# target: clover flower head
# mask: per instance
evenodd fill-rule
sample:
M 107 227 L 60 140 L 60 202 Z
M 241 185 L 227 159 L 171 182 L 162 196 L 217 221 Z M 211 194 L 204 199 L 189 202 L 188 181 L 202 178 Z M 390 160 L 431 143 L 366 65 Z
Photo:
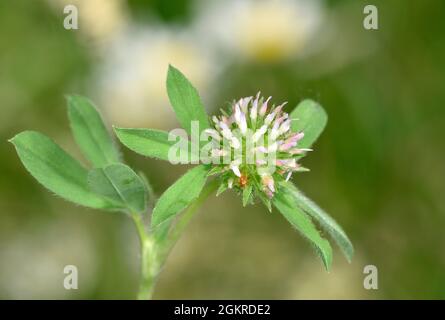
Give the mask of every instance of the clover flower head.
M 282 110 L 286 102 L 276 106 L 270 103 L 271 97 L 265 99 L 259 93 L 254 97 L 246 97 L 233 102 L 228 112 L 223 109 L 221 115 L 212 117 L 213 128 L 205 130 L 206 134 L 212 138 L 213 144 L 210 154 L 214 167 L 210 173 L 215 174 L 220 174 L 221 180 L 220 193 L 228 188 L 236 190 L 243 194 L 243 204 L 252 203 L 257 195 L 270 208 L 270 201 L 276 190 L 276 182 L 282 180 L 289 180 L 293 173 L 297 171 L 307 171 L 296 161 L 311 149 L 299 148 L 298 143 L 304 136 L 304 132 L 292 132 L 291 127 L 291 120 L 287 113 Z

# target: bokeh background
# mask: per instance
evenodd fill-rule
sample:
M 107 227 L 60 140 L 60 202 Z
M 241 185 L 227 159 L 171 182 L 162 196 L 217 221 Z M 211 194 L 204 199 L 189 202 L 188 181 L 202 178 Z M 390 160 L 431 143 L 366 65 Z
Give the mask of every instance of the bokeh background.
M 444 144 L 445 110 L 445 2 L 441 1 L 227 0 L 164 1 L 160 0 L 17 0 L 0 3 L 0 299 L 79 299 L 134 298 L 138 284 L 139 262 L 137 237 L 131 220 L 122 215 L 94 211 L 67 203 L 46 191 L 25 171 L 8 139 L 24 129 L 38 130 L 52 137 L 68 151 L 82 159 L 69 130 L 64 94 L 79 93 L 91 97 L 101 109 L 110 125 L 171 129 L 178 126 L 167 99 L 165 84 L 167 65 L 171 63 L 183 71 L 199 90 L 210 114 L 232 99 L 255 94 L 259 90 L 273 97 L 273 102 L 289 101 L 288 111 L 305 97 L 320 101 L 329 114 L 328 127 L 304 163 L 312 172 L 294 176 L 294 182 L 323 207 L 344 227 L 355 245 L 356 255 L 349 265 L 336 247 L 332 271 L 328 274 L 309 246 L 277 212 L 269 213 L 260 205 L 242 208 L 240 199 L 230 192 L 210 199 L 195 218 L 172 253 L 159 280 L 155 298 L 248 299 L 266 298 L 277 299 L 337 298 L 370 299 L 445 298 L 445 187 Z M 187 169 L 138 156 L 122 148 L 127 162 L 133 167 L 144 171 L 159 195 Z M 371 2 L 379 9 L 379 31 L 363 29 L 363 7 Z M 79 289 L 68 291 L 63 288 L 63 266 L 74 263 L 79 269 Z M 74 3 L 79 8 L 79 30 L 64 30 L 63 6 Z M 378 266 L 378 290 L 365 290 L 363 268 L 367 265 Z

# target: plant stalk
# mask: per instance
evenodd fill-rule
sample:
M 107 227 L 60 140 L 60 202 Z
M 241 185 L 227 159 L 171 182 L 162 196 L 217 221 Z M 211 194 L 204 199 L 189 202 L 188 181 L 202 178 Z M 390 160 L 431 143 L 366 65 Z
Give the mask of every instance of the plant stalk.
M 213 192 L 217 189 L 218 185 L 218 181 L 215 179 L 205 186 L 200 195 L 196 200 L 191 203 L 191 204 L 184 213 L 178 220 L 177 223 L 171 233 L 170 239 L 168 245 L 167 253 L 172 249 L 179 239 L 185 229 L 188 225 L 194 215 L 200 207 Z
M 134 222 L 139 236 L 141 252 L 141 278 L 138 296 L 136 297 L 140 300 L 148 300 L 152 298 L 155 283 L 157 274 L 159 270 L 159 265 L 157 259 L 157 255 L 154 243 L 148 234 L 145 228 L 141 215 L 135 213 L 131 213 Z
M 215 180 L 205 186 L 200 195 L 195 201 L 193 201 L 183 214 L 178 219 L 178 220 L 170 232 L 167 243 L 156 243 L 154 235 L 147 233 L 141 215 L 137 213 L 131 213 L 134 222 L 139 235 L 141 252 L 141 279 L 138 296 L 138 300 L 148 300 L 152 298 L 154 288 L 157 276 L 169 253 L 180 237 L 194 215 L 207 198 L 217 189 L 218 182 Z

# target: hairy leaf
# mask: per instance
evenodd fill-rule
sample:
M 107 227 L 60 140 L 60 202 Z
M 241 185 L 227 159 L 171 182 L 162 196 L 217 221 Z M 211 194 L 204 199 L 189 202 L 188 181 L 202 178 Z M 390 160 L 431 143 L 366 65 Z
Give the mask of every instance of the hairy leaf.
M 244 207 L 251 201 L 253 188 L 251 184 L 250 184 L 244 187 L 242 197 L 243 207 Z
M 284 190 L 281 190 L 275 194 L 272 201 L 274 205 L 293 226 L 306 238 L 311 242 L 322 260 L 327 271 L 329 272 L 332 261 L 332 249 L 328 241 L 322 237 L 310 219 L 296 204 L 292 196 Z
M 176 141 L 169 141 L 169 133 L 164 131 L 149 129 L 115 128 L 115 131 L 120 141 L 131 150 L 142 155 L 169 161 L 169 152 L 173 148 L 177 148 L 177 152 L 182 152 L 189 162 L 191 158 L 189 150 L 189 142 L 180 136 L 176 136 Z
M 68 102 L 68 112 L 71 128 L 76 141 L 82 151 L 88 160 L 92 163 L 94 167 L 103 167 L 110 164 L 120 162 L 120 154 L 104 124 L 98 111 L 90 100 L 84 97 L 78 96 L 70 96 L 67 98 Z
M 25 167 L 36 180 L 51 191 L 65 199 L 84 206 L 95 208 L 111 208 L 112 206 L 108 201 L 89 191 L 87 180 L 87 170 L 81 166 L 79 162 L 70 156 L 48 137 L 40 133 L 32 131 L 26 131 L 17 135 L 10 140 L 14 145 L 21 160 Z
M 205 166 L 200 165 L 190 170 L 180 178 L 164 192 L 158 201 L 153 211 L 151 223 L 151 227 L 154 228 L 166 220 L 172 217 L 188 206 L 192 201 L 198 197 L 205 184 L 207 176 L 208 170 Z
M 191 134 L 191 121 L 198 121 L 199 125 L 199 130 L 200 132 L 209 127 L 208 117 L 197 91 L 185 76 L 177 69 L 170 65 L 168 70 L 167 81 L 167 91 L 171 104 L 182 127 L 186 130 L 188 134 Z
M 217 197 L 228 189 L 228 185 L 226 181 L 220 181 L 219 186 L 216 192 L 216 195 Z
M 88 177 L 88 183 L 92 191 L 105 197 L 121 208 L 127 208 L 132 211 L 141 213 L 145 210 L 147 199 L 147 190 L 141 178 L 129 167 L 123 164 L 113 164 L 103 168 L 97 168 L 90 171 Z
M 283 181 L 279 184 L 288 190 L 289 194 L 293 196 L 298 206 L 318 223 L 324 231 L 326 231 L 334 240 L 340 248 L 349 262 L 351 261 L 354 251 L 353 245 L 342 228 L 338 225 L 336 221 L 315 203 L 304 195 L 299 189 L 290 182 Z
M 303 148 L 309 148 L 315 142 L 322 132 L 326 126 L 328 117 L 323 107 L 316 102 L 310 99 L 306 99 L 299 103 L 297 107 L 294 109 L 290 115 L 291 120 L 292 118 L 291 129 L 296 132 L 304 131 L 304 136 L 298 143 L 298 147 Z

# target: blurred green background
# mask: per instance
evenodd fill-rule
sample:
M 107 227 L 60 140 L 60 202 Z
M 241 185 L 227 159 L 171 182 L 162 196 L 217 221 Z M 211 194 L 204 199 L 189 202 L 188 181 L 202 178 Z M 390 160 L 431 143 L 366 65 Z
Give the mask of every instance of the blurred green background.
M 0 298 L 7 299 L 79 299 L 134 298 L 138 283 L 139 262 L 137 237 L 131 220 L 122 215 L 95 211 L 73 205 L 51 195 L 26 172 L 8 139 L 24 129 L 42 131 L 81 159 L 70 132 L 66 112 L 65 94 L 78 93 L 91 97 L 101 109 L 109 124 L 170 129 L 178 127 L 164 89 L 167 64 L 172 63 L 188 75 L 201 93 L 209 113 L 238 97 L 254 95 L 259 89 L 265 95 L 272 95 L 275 103 L 289 100 L 288 111 L 305 97 L 320 101 L 329 114 L 329 126 L 303 163 L 311 172 L 293 176 L 294 182 L 331 214 L 345 229 L 355 246 L 357 254 L 349 265 L 336 247 L 332 271 L 327 274 L 309 246 L 276 211 L 270 214 L 261 204 L 243 209 L 240 199 L 230 192 L 210 199 L 195 218 L 172 253 L 159 280 L 154 298 L 225 299 L 278 299 L 337 298 L 370 299 L 445 298 L 445 199 L 444 132 L 445 122 L 445 1 L 371 1 L 379 10 L 379 30 L 365 30 L 363 8 L 370 1 L 304 1 L 300 0 L 264 1 L 245 0 L 213 1 L 19 0 L 0 2 Z M 144 171 L 159 195 L 187 168 L 141 157 L 122 148 L 127 162 L 133 167 Z M 70 263 L 79 268 L 79 289 L 68 291 L 63 288 L 63 267 Z M 79 30 L 65 30 L 63 7 L 70 2 L 79 8 Z M 379 273 L 378 290 L 364 290 L 363 267 L 375 264 Z

